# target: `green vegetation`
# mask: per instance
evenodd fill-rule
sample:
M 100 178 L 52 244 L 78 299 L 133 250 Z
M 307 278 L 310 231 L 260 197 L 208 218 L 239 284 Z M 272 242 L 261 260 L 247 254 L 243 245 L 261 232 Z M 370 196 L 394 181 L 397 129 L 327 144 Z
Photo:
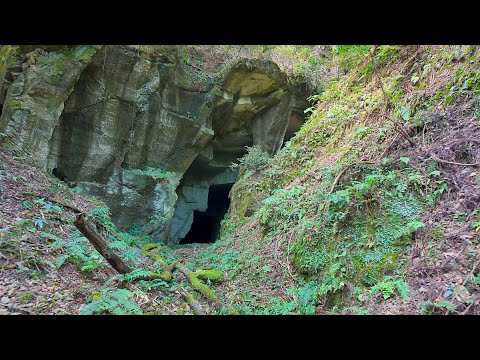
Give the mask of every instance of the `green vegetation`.
M 204 280 L 208 280 L 216 282 L 221 281 L 224 279 L 224 273 L 218 270 L 196 270 L 194 273 L 197 278 Z
M 382 293 L 384 299 L 388 299 L 397 291 L 404 299 L 408 300 L 409 296 L 408 295 L 409 291 L 408 287 L 404 281 L 400 280 L 393 280 L 391 276 L 386 276 L 383 280 L 372 287 L 370 291 L 371 295 L 375 295 L 378 293 Z
M 154 180 L 157 181 L 159 180 L 171 178 L 174 174 L 165 170 L 161 168 L 148 168 L 148 167 L 144 169 L 135 169 L 131 170 L 133 173 L 144 176 L 149 177 Z
M 15 99 L 12 99 L 5 104 L 6 109 L 7 109 L 12 112 L 26 108 L 25 104 L 19 100 Z
M 82 315 L 102 314 L 125 315 L 140 315 L 143 313 L 139 306 L 134 302 L 130 300 L 135 294 L 127 289 L 116 289 L 108 288 L 101 291 L 93 293 L 92 298 L 93 301 L 84 307 L 81 312 Z
M 11 60 L 18 50 L 18 46 L 12 45 L 1 45 L 0 48 L 0 78 L 2 78 L 4 72 L 8 67 L 11 63 Z
M 268 232 L 268 236 L 283 236 L 298 239 L 285 250 L 291 254 L 292 265 L 307 277 L 320 275 L 319 285 L 315 292 L 318 302 L 326 296 L 334 295 L 348 284 L 356 286 L 373 286 L 384 279 L 385 274 L 396 272 L 401 274 L 402 268 L 398 263 L 398 256 L 410 242 L 410 237 L 422 224 L 419 220 L 419 216 L 427 205 L 420 202 L 421 198 L 409 176 L 416 173 L 406 169 L 396 171 L 372 166 L 362 166 L 352 171 L 350 185 L 338 185 L 337 190 L 330 193 L 318 189 L 315 194 L 309 193 L 303 187 L 297 186 L 287 189 L 274 190 L 272 195 L 264 200 L 261 206 L 254 215 Z M 327 189 L 331 188 L 331 182 L 326 182 Z
M 232 170 L 241 169 L 240 172 L 242 173 L 246 171 L 251 173 L 262 169 L 267 164 L 271 157 L 258 146 L 248 147 L 246 145 L 247 153 L 237 161 L 239 163 L 235 163 L 230 166 Z
M 152 55 L 162 55 L 171 62 L 177 64 L 184 72 L 182 81 L 200 85 L 213 84 L 223 77 L 231 66 L 241 59 L 269 60 L 275 62 L 293 83 L 298 82 L 307 84 L 313 91 L 320 92 L 324 87 L 324 80 L 328 72 L 328 55 L 331 50 L 332 46 L 274 45 L 194 45 L 186 46 L 140 45 L 135 47 L 141 52 Z

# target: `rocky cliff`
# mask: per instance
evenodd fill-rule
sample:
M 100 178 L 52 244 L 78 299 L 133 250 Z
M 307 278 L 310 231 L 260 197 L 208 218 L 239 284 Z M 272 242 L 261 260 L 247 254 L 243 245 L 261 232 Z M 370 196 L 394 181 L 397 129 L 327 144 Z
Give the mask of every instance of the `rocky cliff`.
M 209 71 L 179 56 L 176 47 L 163 46 L 163 51 L 147 51 L 137 46 L 75 46 L 71 47 L 49 46 L 22 46 L 8 55 L 4 46 L 4 65 L 0 74 L 0 100 L 3 108 L 0 120 L 1 143 L 36 166 L 104 201 L 112 210 L 113 217 L 118 226 L 123 229 L 139 226 L 160 241 L 176 243 L 187 234 L 192 223 L 194 210 L 206 210 L 210 185 L 235 183 L 236 173 L 228 167 L 246 152 L 245 146 L 258 145 L 272 156 L 281 148 L 286 135 L 290 136 L 302 124 L 307 95 L 300 85 L 294 86 L 274 62 L 266 60 L 238 59 L 234 62 L 224 63 Z

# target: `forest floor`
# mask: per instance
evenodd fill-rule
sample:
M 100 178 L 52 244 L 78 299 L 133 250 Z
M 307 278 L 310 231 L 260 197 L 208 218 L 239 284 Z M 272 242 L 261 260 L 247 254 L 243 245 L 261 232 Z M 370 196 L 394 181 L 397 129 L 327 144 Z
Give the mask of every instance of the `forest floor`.
M 437 182 L 446 185 L 434 207 L 426 209 L 419 219 L 425 225 L 414 233 L 407 251 L 399 255 L 399 264 L 406 264 L 404 278 L 409 290 L 407 298 L 389 295 L 387 282 L 383 282 L 384 289 L 375 295 L 363 294 L 361 304 L 355 296 L 342 301 L 341 305 L 334 308 L 326 302 L 315 306 L 314 312 L 318 314 L 480 314 L 480 165 L 475 159 L 480 159 L 480 126 L 471 96 L 467 95 L 454 105 L 433 111 L 428 121 L 419 129 L 410 129 L 410 135 L 416 139 L 415 147 L 406 146 L 404 140 L 398 135 L 382 155 L 392 159 L 409 158 L 409 166 L 421 174 L 426 174 L 433 159 L 438 165 L 439 176 Z M 287 253 L 291 243 L 297 240 L 294 235 L 267 237 L 257 217 L 253 216 L 249 221 L 217 244 L 187 247 L 176 251 L 179 256 L 200 266 L 214 262 L 227 271 L 229 280 L 218 287 L 218 291 L 231 303 L 246 313 L 259 314 L 296 313 L 303 306 L 301 296 L 309 291 L 299 283 L 301 275 L 294 271 Z M 294 179 L 297 183 L 303 179 Z
M 72 226 L 67 224 L 68 219 L 73 219 L 74 213 L 67 210 L 53 214 L 41 206 L 56 199 L 88 210 L 94 206 L 79 195 L 73 194 L 40 171 L 30 167 L 3 151 L 0 154 L 0 301 L 0 314 L 76 314 L 86 292 L 94 288 L 95 284 L 108 276 L 108 272 L 97 272 L 90 277 L 80 272 L 74 264 L 68 263 L 57 270 L 53 263 L 56 254 L 48 244 L 48 240 L 40 235 L 43 228 L 51 227 L 58 236 L 68 236 L 72 230 Z M 37 201 L 41 199 L 48 201 Z
M 186 289 L 193 294 L 206 314 L 216 313 L 220 310 L 218 304 L 202 297 L 192 289 L 185 277 L 178 271 L 173 272 L 171 282 L 154 281 L 126 282 L 116 278 L 119 274 L 94 249 L 86 240 L 83 245 L 75 244 L 73 235 L 76 229 L 73 223 L 79 212 L 87 213 L 103 204 L 93 198 L 84 196 L 74 191 L 56 178 L 26 164 L 23 158 L 16 158 L 6 151 L 0 149 L 0 315 L 80 314 L 86 305 L 103 298 L 109 300 L 115 299 L 105 295 L 107 290 L 127 289 L 134 295 L 124 303 L 126 307 L 134 304 L 140 308 L 138 312 L 121 309 L 119 313 L 169 314 L 193 314 L 192 310 L 183 297 Z M 171 265 L 176 261 L 185 261 L 186 265 L 191 267 L 189 260 L 193 247 L 179 247 L 174 250 L 162 245 Z M 135 264 L 138 268 L 152 267 L 153 260 L 139 254 L 139 247 L 135 245 L 137 252 Z M 55 246 L 55 240 L 63 240 L 67 245 L 72 244 L 72 248 Z M 125 249 L 117 251 L 119 255 L 124 255 Z M 113 307 L 109 310 L 114 313 L 117 309 Z M 95 263 L 94 269 L 88 267 Z

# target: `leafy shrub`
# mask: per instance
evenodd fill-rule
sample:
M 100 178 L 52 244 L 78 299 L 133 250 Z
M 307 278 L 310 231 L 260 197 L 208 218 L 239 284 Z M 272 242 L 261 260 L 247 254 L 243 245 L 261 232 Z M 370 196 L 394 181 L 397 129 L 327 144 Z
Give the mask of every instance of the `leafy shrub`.
M 256 171 L 261 169 L 267 164 L 270 159 L 270 155 L 262 150 L 259 146 L 251 146 L 253 147 L 246 146 L 247 152 L 242 158 L 240 158 L 238 163 L 234 163 L 230 166 L 232 170 L 236 170 L 237 168 L 242 167 L 248 171 Z

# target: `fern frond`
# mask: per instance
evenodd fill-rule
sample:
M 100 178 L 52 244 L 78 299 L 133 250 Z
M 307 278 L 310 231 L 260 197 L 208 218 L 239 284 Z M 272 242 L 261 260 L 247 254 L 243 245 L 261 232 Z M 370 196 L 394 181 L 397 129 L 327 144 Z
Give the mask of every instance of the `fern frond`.
M 135 262 L 137 261 L 140 254 L 140 253 L 139 249 L 135 248 L 131 248 L 123 255 L 125 259 L 129 260 L 130 261 Z
M 115 249 L 124 250 L 128 248 L 128 246 L 125 242 L 121 241 L 116 241 L 109 244 L 109 246 L 110 249 Z
M 61 256 L 54 261 L 54 264 L 57 269 L 59 269 L 65 262 L 71 256 L 67 254 L 65 254 Z
M 152 275 L 152 272 L 148 270 L 143 269 L 139 268 L 141 269 L 136 269 L 129 273 L 125 274 L 124 275 L 125 280 L 129 282 L 138 278 L 150 276 Z

